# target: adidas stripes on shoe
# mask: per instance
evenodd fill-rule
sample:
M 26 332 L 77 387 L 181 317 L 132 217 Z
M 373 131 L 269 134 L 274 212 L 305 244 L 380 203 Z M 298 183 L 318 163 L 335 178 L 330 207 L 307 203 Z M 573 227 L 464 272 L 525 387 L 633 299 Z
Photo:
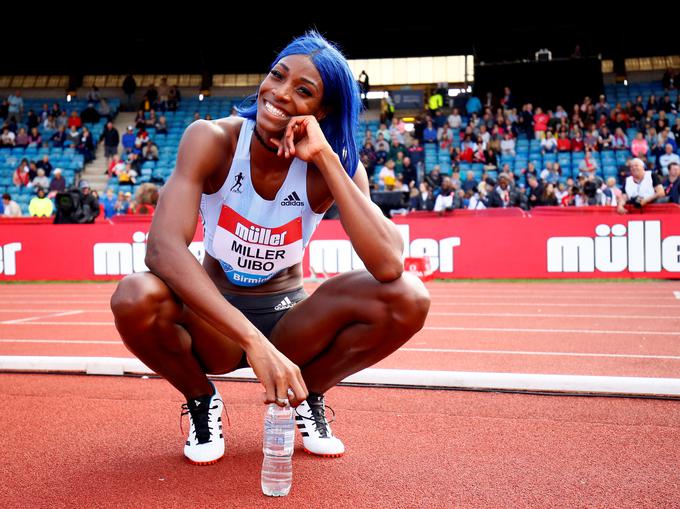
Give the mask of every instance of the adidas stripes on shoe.
M 214 391 L 213 395 L 202 396 L 187 401 L 182 407 L 183 411 L 180 416 L 180 426 L 182 416 L 189 414 L 190 424 L 190 430 L 184 446 L 184 454 L 190 462 L 196 465 L 207 465 L 215 463 L 225 454 L 225 441 L 223 436 L 222 421 L 223 401 L 213 382 L 210 381 Z
M 325 403 L 323 395 L 311 395 L 295 408 L 296 414 L 296 423 L 302 437 L 304 449 L 307 453 L 313 454 L 325 457 L 339 457 L 343 455 L 345 450 L 343 442 L 338 438 L 334 436 L 325 415 Z M 331 411 L 335 414 L 332 408 L 328 407 Z

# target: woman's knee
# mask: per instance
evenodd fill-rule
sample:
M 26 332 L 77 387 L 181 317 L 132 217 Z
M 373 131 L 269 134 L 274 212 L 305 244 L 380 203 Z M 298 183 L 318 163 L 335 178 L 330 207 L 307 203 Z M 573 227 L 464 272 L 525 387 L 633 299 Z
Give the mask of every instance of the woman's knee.
M 389 317 L 390 321 L 398 325 L 400 329 L 412 335 L 423 327 L 431 304 L 430 294 L 425 285 L 417 276 L 409 272 L 404 271 L 400 277 L 388 283 L 382 283 L 386 286 L 385 298 L 388 303 Z
M 156 325 L 159 319 L 174 322 L 181 316 L 183 304 L 177 299 L 169 288 L 161 279 L 149 272 L 141 272 L 125 276 L 119 283 L 110 300 L 111 309 L 114 315 L 116 325 L 118 329 L 140 331 Z

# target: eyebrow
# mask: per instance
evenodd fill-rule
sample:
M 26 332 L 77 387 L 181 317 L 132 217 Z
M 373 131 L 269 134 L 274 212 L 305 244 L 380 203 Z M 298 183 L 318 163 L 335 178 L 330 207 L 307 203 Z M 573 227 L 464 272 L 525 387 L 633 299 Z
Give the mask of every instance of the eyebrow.
M 318 92 L 318 87 L 315 82 L 304 77 L 299 78 L 303 81 L 307 82 L 315 87 L 317 90 Z M 280 65 L 287 71 L 289 71 L 290 70 L 288 66 L 281 62 L 279 62 L 279 66 Z

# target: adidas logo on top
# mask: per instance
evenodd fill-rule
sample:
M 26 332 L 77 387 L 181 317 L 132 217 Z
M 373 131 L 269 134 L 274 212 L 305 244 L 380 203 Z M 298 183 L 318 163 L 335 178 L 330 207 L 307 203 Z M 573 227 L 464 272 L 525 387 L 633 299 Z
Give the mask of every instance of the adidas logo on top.
M 281 205 L 286 206 L 304 206 L 304 202 L 302 201 L 301 200 L 296 191 L 294 191 L 282 200 Z
M 279 310 L 287 309 L 292 307 L 295 305 L 287 296 L 277 305 L 276 305 L 274 309 L 278 311 Z

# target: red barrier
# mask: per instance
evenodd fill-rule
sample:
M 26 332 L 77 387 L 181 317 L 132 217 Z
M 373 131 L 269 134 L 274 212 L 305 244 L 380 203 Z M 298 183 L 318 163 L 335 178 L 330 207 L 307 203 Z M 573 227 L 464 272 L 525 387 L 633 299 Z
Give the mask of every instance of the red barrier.
M 507 211 L 505 216 L 455 214 L 441 217 L 436 214 L 425 217 L 400 216 L 393 219 L 404 239 L 404 258 L 429 256 L 434 277 L 497 278 L 645 277 L 664 278 L 680 278 L 680 215 L 676 207 L 647 207 L 642 214 L 619 215 L 614 211 L 597 207 L 600 213 L 587 209 L 582 214 L 573 209 L 553 215 L 533 209 L 530 214 L 517 215 L 516 211 Z M 0 225 L 0 280 L 73 279 L 118 279 L 124 274 L 145 270 L 146 236 L 150 226 L 150 216 L 122 217 L 114 222 L 86 225 L 52 225 L 41 219 L 2 221 Z M 363 267 L 339 220 L 324 220 L 319 226 L 306 249 L 303 264 L 303 275 L 310 276 L 310 265 L 316 273 L 333 274 Z M 201 226 L 198 222 L 194 240 L 189 248 L 200 261 L 204 255 Z

